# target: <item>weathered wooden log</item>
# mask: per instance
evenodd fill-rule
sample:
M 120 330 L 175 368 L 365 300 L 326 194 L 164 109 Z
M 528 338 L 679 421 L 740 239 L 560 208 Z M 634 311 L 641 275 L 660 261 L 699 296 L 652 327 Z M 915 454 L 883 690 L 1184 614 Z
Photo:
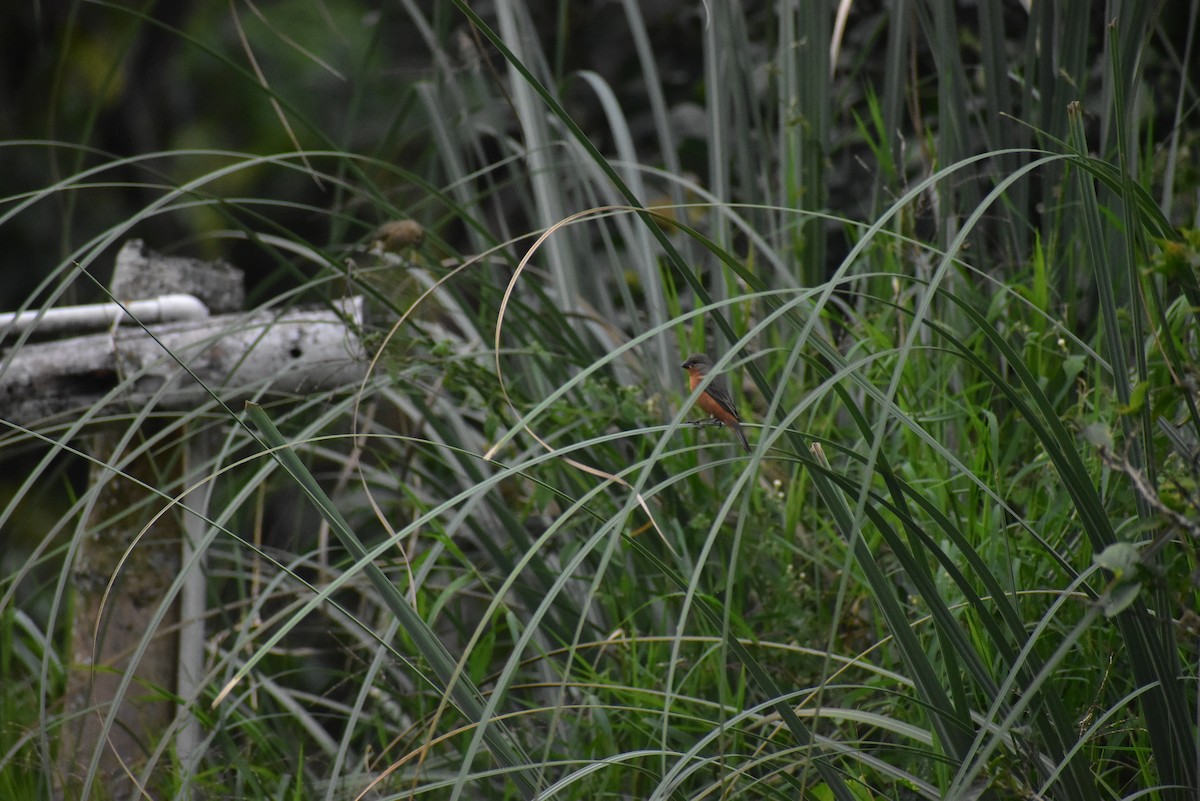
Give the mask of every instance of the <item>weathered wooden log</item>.
M 0 358 L 0 418 L 22 425 L 70 414 L 81 409 L 141 408 L 151 402 L 159 410 L 188 410 L 210 399 L 209 389 L 227 403 L 265 388 L 274 393 L 302 393 L 340 386 L 362 379 L 367 363 L 356 332 L 362 323 L 362 298 L 351 298 L 330 309 L 275 311 L 218 315 L 200 320 L 135 328 L 126 326 L 112 332 L 26 345 Z

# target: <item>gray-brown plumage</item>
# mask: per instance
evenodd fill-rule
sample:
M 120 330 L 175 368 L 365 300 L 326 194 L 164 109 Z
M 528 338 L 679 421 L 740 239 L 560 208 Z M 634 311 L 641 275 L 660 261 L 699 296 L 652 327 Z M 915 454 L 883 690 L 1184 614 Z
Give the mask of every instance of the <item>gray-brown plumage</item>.
M 727 378 L 723 375 L 716 375 L 697 399 L 697 403 L 703 411 L 709 413 L 716 422 L 732 429 L 739 439 L 746 452 L 751 450 L 747 439 L 741 427 L 741 419 L 734 404 Z M 680 367 L 689 371 L 689 388 L 694 391 L 711 370 L 713 363 L 706 354 L 699 353 L 691 355 Z

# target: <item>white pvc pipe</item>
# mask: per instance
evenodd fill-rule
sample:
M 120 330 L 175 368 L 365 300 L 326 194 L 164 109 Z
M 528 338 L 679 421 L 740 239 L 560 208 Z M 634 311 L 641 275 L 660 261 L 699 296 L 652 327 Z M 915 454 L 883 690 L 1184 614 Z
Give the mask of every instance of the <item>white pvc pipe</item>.
M 0 314 L 0 337 L 21 333 L 33 327 L 40 333 L 51 333 L 99 330 L 136 321 L 145 324 L 201 319 L 209 317 L 209 310 L 198 298 L 187 294 L 168 294 L 156 298 L 132 301 L 122 304 L 113 302 Z
M 275 395 L 301 395 L 358 385 L 367 373 L 368 359 L 358 335 L 365 315 L 362 297 L 334 300 L 335 308 L 267 310 L 250 313 L 237 313 L 149 328 L 149 332 L 128 326 L 117 330 L 24 345 L 0 354 L 0 420 L 24 424 L 103 403 L 114 403 L 127 414 L 131 405 L 150 403 L 163 410 L 193 409 L 210 402 L 215 391 L 227 402 L 269 391 Z

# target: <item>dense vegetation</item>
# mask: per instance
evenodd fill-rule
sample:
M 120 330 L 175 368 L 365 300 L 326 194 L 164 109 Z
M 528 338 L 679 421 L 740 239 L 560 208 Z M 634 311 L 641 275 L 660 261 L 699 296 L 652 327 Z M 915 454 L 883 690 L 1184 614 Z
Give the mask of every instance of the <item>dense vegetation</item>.
M 366 381 L 300 397 L 223 390 L 189 413 L 105 405 L 27 425 L 1 420 L 0 797 L 106 797 L 109 747 L 70 757 L 72 676 L 109 676 L 78 651 L 77 554 L 90 538 L 127 536 L 104 597 L 116 607 L 140 550 L 185 531 L 193 544 L 131 646 L 141 656 L 164 633 L 190 574 L 203 576 L 202 605 L 181 620 L 197 672 L 190 686 L 113 679 L 115 698 L 171 700 L 167 729 L 133 732 L 139 755 L 126 774 L 152 798 L 925 798 L 1186 799 L 1200 792 L 1197 752 L 1200 311 L 1195 36 L 1200 3 L 983 2 L 575 3 L 406 3 L 376 9 L 352 0 L 135 9 L 99 2 L 24 20 L 30 82 L 4 88 L 13 114 L 2 124 L 0 233 L 22 309 L 105 299 L 105 276 L 121 243 L 140 236 L 158 250 L 231 260 L 248 271 L 252 307 L 275 309 L 363 294 L 372 305 Z M 731 377 L 752 452 L 719 427 L 700 427 L 680 362 L 706 350 Z M 117 731 L 115 704 L 79 713 Z M 414 219 L 398 238 L 378 240 L 378 225 Z M 32 339 L 8 336 L 0 370 Z

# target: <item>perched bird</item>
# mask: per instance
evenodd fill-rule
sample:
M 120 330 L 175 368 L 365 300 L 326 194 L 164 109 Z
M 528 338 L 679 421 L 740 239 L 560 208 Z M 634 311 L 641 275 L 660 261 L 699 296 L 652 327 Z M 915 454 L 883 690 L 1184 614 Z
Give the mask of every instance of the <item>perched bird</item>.
M 702 410 L 710 414 L 716 423 L 727 426 L 733 430 L 748 453 L 751 449 L 741 427 L 741 419 L 733 403 L 728 381 L 724 375 L 716 375 L 698 398 L 698 404 Z M 700 353 L 691 355 L 680 367 L 689 371 L 689 389 L 695 390 L 712 368 L 713 364 L 707 355 Z
M 390 253 L 399 253 L 408 248 L 419 248 L 424 240 L 424 228 L 414 220 L 394 220 L 383 224 L 374 232 L 370 246 L 372 250 L 379 250 Z

